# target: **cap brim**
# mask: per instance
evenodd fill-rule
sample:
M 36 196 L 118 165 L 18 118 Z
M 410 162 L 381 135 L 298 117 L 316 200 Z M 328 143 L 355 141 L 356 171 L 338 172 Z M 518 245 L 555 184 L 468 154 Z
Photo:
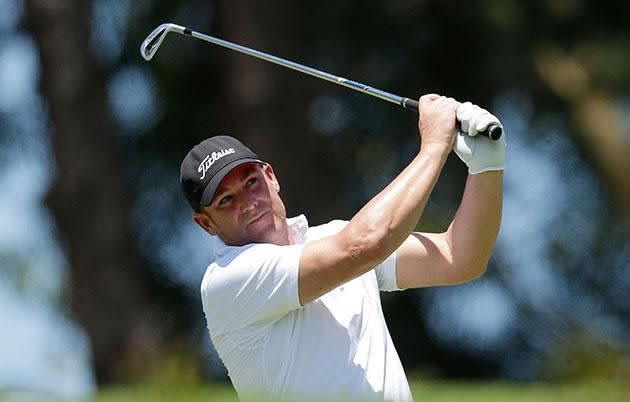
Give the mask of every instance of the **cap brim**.
M 250 163 L 264 163 L 260 160 L 251 158 L 245 158 L 234 161 L 230 163 L 225 166 L 214 175 L 204 190 L 202 195 L 200 199 L 200 206 L 206 206 L 210 205 L 213 199 L 217 189 L 221 182 L 230 171 L 239 166 L 243 164 Z

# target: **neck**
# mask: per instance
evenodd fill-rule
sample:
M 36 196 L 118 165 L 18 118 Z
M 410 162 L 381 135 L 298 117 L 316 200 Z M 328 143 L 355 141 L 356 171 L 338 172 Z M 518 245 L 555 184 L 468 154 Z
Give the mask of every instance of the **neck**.
M 288 228 L 288 226 L 285 219 L 282 227 L 280 231 L 275 234 L 272 238 L 258 239 L 244 243 L 227 239 L 220 232 L 218 235 L 221 240 L 228 246 L 243 246 L 248 244 L 257 243 L 265 243 L 277 245 L 281 246 L 290 245 L 294 244 L 294 239 Z
M 294 240 L 292 235 L 288 229 L 288 226 L 285 219 L 283 223 L 282 229 L 276 239 L 271 243 L 278 245 L 284 246 L 285 245 L 290 245 L 294 244 Z

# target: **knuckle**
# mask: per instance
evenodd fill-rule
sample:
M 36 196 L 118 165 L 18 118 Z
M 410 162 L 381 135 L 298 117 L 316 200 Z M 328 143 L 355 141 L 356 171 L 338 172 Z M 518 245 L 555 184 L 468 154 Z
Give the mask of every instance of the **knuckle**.
M 425 103 L 429 102 L 437 98 L 438 96 L 438 95 L 431 93 L 433 94 L 426 94 L 420 97 L 419 101 Z

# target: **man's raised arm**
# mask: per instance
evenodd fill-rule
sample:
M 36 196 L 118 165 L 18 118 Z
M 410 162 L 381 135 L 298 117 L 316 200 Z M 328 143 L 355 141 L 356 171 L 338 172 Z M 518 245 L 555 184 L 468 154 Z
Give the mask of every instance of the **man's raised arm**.
M 356 214 L 342 231 L 335 235 L 306 244 L 301 254 L 299 272 L 299 298 L 302 305 L 314 300 L 338 286 L 368 271 L 380 263 L 399 247 L 414 229 L 422 213 L 442 169 L 448 154 L 452 149 L 455 132 L 456 113 L 459 103 L 453 99 L 434 95 L 427 95 L 420 98 L 419 117 L 419 129 L 422 139 L 422 146 L 417 156 L 389 185 L 371 200 Z
M 499 120 L 487 111 L 467 102 L 460 106 L 457 115 L 462 127 L 470 135 L 458 134 L 455 141 L 454 150 L 468 167 L 469 173 L 462 201 L 450 226 L 445 233 L 413 233 L 398 250 L 397 261 L 397 280 L 399 288 L 411 288 L 462 283 L 480 277 L 485 271 L 499 232 L 502 210 L 502 181 L 505 162 L 505 134 L 496 142 L 475 134 L 491 123 L 500 124 Z

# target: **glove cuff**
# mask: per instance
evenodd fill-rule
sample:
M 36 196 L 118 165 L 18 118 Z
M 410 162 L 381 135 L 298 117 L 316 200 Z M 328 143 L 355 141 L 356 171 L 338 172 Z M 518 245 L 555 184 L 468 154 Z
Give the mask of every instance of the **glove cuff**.
M 503 164 L 501 165 L 494 166 L 474 167 L 475 168 L 471 167 L 468 169 L 469 174 L 473 175 L 481 173 L 488 171 L 501 171 L 505 170 L 505 165 Z

